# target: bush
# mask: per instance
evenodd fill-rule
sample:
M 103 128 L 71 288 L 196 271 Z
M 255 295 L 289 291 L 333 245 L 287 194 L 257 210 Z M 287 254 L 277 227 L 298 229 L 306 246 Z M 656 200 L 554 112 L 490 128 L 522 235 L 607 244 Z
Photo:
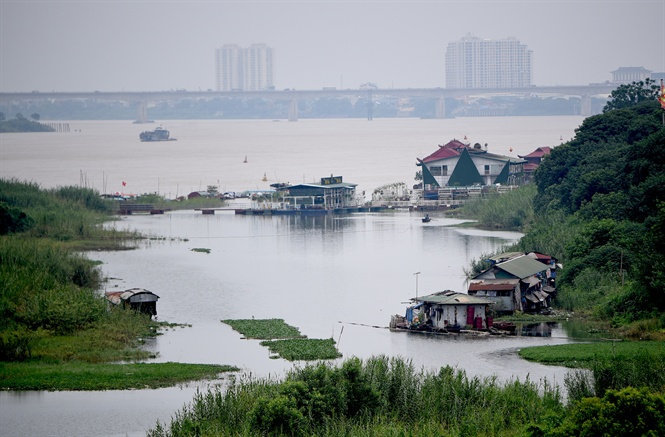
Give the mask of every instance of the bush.
M 592 397 L 583 399 L 573 405 L 562 424 L 540 435 L 565 436 L 647 436 L 665 435 L 665 397 L 660 393 L 652 393 L 645 389 L 638 390 L 630 386 L 619 391 L 609 390 L 602 398 Z

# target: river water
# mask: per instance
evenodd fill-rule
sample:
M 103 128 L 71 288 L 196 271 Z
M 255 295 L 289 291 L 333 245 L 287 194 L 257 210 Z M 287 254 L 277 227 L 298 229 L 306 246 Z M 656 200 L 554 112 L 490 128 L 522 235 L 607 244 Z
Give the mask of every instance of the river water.
M 416 366 L 431 369 L 450 364 L 478 376 L 495 376 L 501 380 L 516 378 L 562 384 L 566 369 L 525 362 L 514 353 L 523 346 L 571 342 L 562 328 L 554 325 L 548 337 L 474 338 L 396 333 L 386 330 L 391 314 L 403 314 L 406 300 L 416 295 L 447 289 L 465 291 L 464 270 L 471 260 L 517 240 L 521 234 L 451 227 L 459 221 L 436 216 L 424 225 L 417 214 L 404 211 L 321 217 L 271 216 L 237 216 L 227 211 L 208 216 L 192 210 L 153 216 L 126 216 L 108 225 L 156 236 L 133 251 L 87 253 L 90 258 L 100 260 L 105 277 L 104 291 L 141 287 L 159 294 L 158 319 L 193 325 L 169 330 L 145 345 L 159 355 L 155 360 L 231 364 L 256 377 L 279 377 L 295 364 L 281 359 L 270 359 L 268 350 L 253 340 L 245 340 L 219 320 L 230 318 L 282 318 L 311 338 L 334 338 L 344 358 L 383 354 L 411 359 Z M 34 181 L 45 187 L 84 183 L 103 191 L 159 192 L 171 197 L 212 184 L 223 190 L 261 189 L 264 172 L 271 181 L 308 181 L 332 173 L 359 184 L 359 190 L 369 193 L 377 186 L 398 181 L 412 183 L 416 157 L 423 157 L 454 137 L 489 143 L 489 151 L 514 155 L 527 153 L 539 146 L 556 146 L 562 138 L 570 138 L 582 119 L 578 117 L 518 117 L 445 120 L 301 120 L 295 123 L 267 121 L 172 121 L 164 124 L 179 141 L 164 143 L 139 143 L 137 137 L 142 127 L 125 122 L 70 122 L 72 132 L 65 134 L 0 134 L 1 176 Z M 158 420 L 165 422 L 207 382 L 164 389 L 96 392 L 0 392 L 0 435 L 141 435 Z M 210 248 L 210 253 L 196 252 L 193 248 Z

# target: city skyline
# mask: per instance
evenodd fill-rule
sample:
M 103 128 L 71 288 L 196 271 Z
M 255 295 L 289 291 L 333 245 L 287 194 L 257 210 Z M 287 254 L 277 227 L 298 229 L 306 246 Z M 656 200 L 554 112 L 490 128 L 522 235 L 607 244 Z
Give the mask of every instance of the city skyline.
M 446 86 L 445 53 L 447 45 L 469 33 L 488 39 L 516 38 L 534 52 L 532 85 L 580 85 L 611 80 L 611 72 L 620 67 L 642 67 L 655 72 L 665 71 L 665 0 L 608 1 L 500 0 L 416 0 L 412 2 L 385 0 L 362 0 L 355 2 L 341 0 L 283 1 L 279 0 L 243 1 L 229 0 L 188 2 L 165 0 L 137 0 L 132 2 L 0 0 L 0 92 L 29 91 L 141 91 L 182 89 L 195 90 L 216 89 L 215 50 L 228 41 L 247 47 L 260 41 L 277 50 L 280 56 L 274 67 L 275 89 L 356 88 L 369 81 L 383 88 L 434 88 Z

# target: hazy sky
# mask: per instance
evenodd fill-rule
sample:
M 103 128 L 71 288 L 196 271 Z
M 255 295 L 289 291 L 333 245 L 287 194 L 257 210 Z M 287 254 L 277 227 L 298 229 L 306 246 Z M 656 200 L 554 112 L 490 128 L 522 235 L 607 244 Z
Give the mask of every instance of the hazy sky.
M 192 90 L 214 89 L 214 50 L 227 42 L 242 45 L 265 43 L 275 49 L 275 88 L 318 89 L 325 86 L 356 88 L 364 82 L 374 82 L 381 88 L 421 88 L 445 86 L 444 56 L 447 44 L 468 34 L 489 39 L 516 37 L 533 51 L 533 83 L 537 85 L 584 84 L 612 79 L 610 72 L 621 66 L 642 66 L 655 72 L 665 71 L 665 0 L 512 0 L 348 1 L 338 0 L 188 1 L 148 0 L 120 1 L 0 0 L 0 91 L 122 91 L 187 89 Z

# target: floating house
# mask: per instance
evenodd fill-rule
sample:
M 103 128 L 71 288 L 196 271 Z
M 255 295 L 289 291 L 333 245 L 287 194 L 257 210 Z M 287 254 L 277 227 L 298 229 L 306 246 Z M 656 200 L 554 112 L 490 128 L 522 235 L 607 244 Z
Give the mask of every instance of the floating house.
M 439 149 L 422 159 L 418 159 L 417 165 L 421 167 L 423 176 L 423 182 L 425 190 L 433 190 L 442 187 L 464 187 L 478 185 L 483 186 L 496 184 L 511 185 L 516 185 L 522 182 L 523 165 L 527 162 L 520 158 L 513 158 L 488 152 L 486 143 L 484 147 L 477 143 L 472 146 L 459 140 L 454 139 L 444 145 L 439 145 Z
M 343 182 L 343 176 L 332 176 L 320 178 L 320 184 L 311 183 L 287 186 L 278 188 L 279 191 L 284 191 L 288 192 L 284 199 L 291 207 L 297 209 L 316 209 L 331 210 L 356 206 L 356 200 L 355 189 L 358 184 Z
M 459 332 L 465 330 L 488 330 L 492 325 L 492 319 L 488 314 L 488 307 L 494 303 L 490 300 L 482 297 L 474 296 L 449 290 L 446 290 L 421 297 L 413 298 L 414 304 L 407 308 L 405 317 L 395 316 L 391 319 L 391 329 L 404 329 L 420 331 L 441 332 Z
M 556 269 L 560 267 L 554 258 L 546 255 L 533 252 L 528 254 L 515 252 L 501 254 L 487 260 L 492 263 L 491 267 L 485 270 L 471 279 L 468 289 L 469 295 L 488 299 L 494 303 L 493 309 L 498 313 L 511 313 L 517 310 L 533 312 L 539 311 L 549 308 L 552 298 L 556 292 L 555 283 Z
M 108 292 L 104 293 L 108 301 L 115 305 L 121 305 L 151 316 L 157 316 L 156 305 L 159 296 L 148 290 L 140 288 L 134 288 L 123 291 Z

